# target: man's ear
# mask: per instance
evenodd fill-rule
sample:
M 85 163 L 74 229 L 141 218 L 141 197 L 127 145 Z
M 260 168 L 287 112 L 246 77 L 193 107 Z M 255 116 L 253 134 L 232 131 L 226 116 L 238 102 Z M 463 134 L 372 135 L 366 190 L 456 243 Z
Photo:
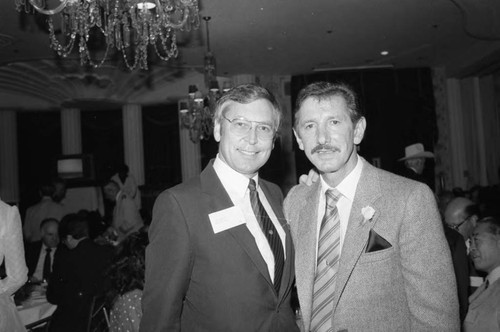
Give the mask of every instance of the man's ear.
M 302 141 L 299 135 L 295 129 L 293 129 L 294 134 L 299 147 L 302 150 L 304 150 L 304 146 Z
M 354 143 L 355 145 L 359 145 L 363 139 L 366 128 L 366 121 L 365 117 L 361 117 L 356 123 L 354 129 Z
M 470 220 L 470 221 L 474 228 L 475 227 L 476 227 L 478 219 L 479 219 L 477 215 L 472 215 L 469 220 Z
M 215 119 L 214 122 L 214 126 L 213 135 L 216 142 L 220 142 L 221 136 L 221 124 L 219 120 Z

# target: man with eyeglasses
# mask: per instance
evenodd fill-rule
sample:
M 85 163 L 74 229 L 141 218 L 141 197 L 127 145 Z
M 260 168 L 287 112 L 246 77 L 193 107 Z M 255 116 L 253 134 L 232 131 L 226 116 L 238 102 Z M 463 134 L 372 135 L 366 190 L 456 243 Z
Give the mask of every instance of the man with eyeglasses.
M 274 96 L 264 88 L 254 85 L 243 85 L 234 88 L 222 96 L 217 103 L 214 118 L 214 138 L 219 144 L 218 154 L 198 176 L 162 193 L 155 202 L 152 224 L 149 231 L 150 243 L 146 251 L 146 279 L 143 300 L 143 314 L 140 331 L 277 331 L 299 331 L 290 304 L 291 289 L 294 278 L 294 253 L 290 236 L 282 210 L 283 196 L 278 186 L 259 178 L 258 171 L 269 159 L 281 118 L 280 106 Z
M 475 267 L 479 270 L 487 273 L 487 276 L 482 284 L 469 298 L 470 305 L 464 325 L 463 332 L 492 331 L 500 331 L 500 219 L 494 216 L 490 216 L 478 220 L 471 237 L 471 254 Z
M 446 207 L 444 215 L 445 223 L 451 228 L 459 232 L 463 237 L 466 242 L 467 247 L 467 251 L 469 252 L 470 242 L 470 237 L 477 221 L 479 212 L 476 204 L 472 201 L 464 197 L 456 197 L 450 201 Z
M 470 253 L 470 240 L 474 228 L 478 219 L 479 214 L 479 210 L 476 204 L 468 198 L 462 197 L 456 197 L 450 201 L 446 207 L 444 214 L 444 221 L 447 226 L 459 232 L 462 236 L 466 244 L 467 250 L 469 277 L 469 296 L 483 283 L 483 274 L 476 270 L 469 255 Z

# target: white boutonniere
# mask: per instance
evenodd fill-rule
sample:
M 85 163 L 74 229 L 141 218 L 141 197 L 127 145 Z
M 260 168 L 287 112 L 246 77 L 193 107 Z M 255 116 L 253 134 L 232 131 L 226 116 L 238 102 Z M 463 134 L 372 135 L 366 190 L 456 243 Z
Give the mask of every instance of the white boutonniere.
M 362 224 L 363 226 L 367 221 L 370 222 L 371 222 L 374 215 L 375 211 L 371 206 L 366 206 L 361 209 L 361 214 L 363 215 L 363 219 Z

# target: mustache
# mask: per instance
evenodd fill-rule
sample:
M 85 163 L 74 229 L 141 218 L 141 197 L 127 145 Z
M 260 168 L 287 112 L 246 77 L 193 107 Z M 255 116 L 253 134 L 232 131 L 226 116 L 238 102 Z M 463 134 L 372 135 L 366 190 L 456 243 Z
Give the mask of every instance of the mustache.
M 328 151 L 335 152 L 340 150 L 329 144 L 318 144 L 318 145 L 314 147 L 311 151 L 311 154 L 313 154 L 319 151 Z

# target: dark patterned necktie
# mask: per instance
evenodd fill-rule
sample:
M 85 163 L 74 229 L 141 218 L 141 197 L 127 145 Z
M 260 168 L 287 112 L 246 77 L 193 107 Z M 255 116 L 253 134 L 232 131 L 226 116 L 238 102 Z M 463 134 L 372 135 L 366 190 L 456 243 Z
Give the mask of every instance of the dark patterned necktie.
M 275 259 L 275 265 L 274 286 L 277 293 L 279 293 L 280 285 L 284 267 L 284 255 L 283 246 L 279 235 L 273 223 L 261 203 L 256 188 L 256 182 L 251 178 L 248 187 L 250 191 L 250 201 L 256 218 L 259 223 L 262 230 L 267 239 Z
M 46 252 L 44 261 L 43 270 L 43 280 L 48 281 L 50 276 L 51 270 L 51 247 L 50 249 L 49 247 L 45 249 Z

